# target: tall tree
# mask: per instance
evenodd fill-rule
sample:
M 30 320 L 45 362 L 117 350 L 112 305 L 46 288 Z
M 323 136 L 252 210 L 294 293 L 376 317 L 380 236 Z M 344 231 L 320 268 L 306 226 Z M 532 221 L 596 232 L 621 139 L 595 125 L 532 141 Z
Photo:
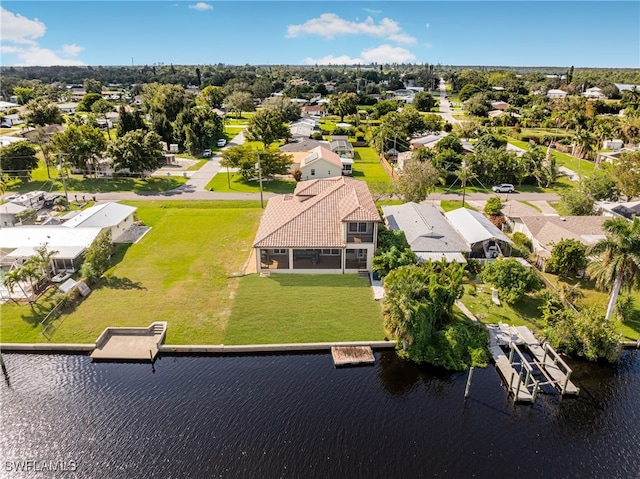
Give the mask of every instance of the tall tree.
M 261 141 L 267 150 L 274 141 L 290 137 L 290 131 L 283 122 L 283 118 L 278 111 L 267 109 L 262 109 L 258 111 L 249 119 L 245 135 L 249 141 Z
M 38 167 L 38 160 L 36 156 L 36 150 L 26 141 L 19 141 L 0 148 L 0 168 L 2 175 L 8 178 L 18 178 L 25 182 L 30 180 L 32 171 Z
M 36 126 L 44 126 L 50 124 L 62 124 L 62 113 L 56 104 L 46 99 L 42 98 L 29 101 L 25 107 L 23 118 L 28 124 Z
M 102 94 L 102 84 L 100 81 L 93 78 L 86 78 L 83 83 L 83 86 L 86 93 Z
M 255 111 L 255 107 L 251 93 L 244 91 L 235 91 L 227 96 L 225 102 L 227 109 L 231 111 L 236 113 L 238 117 L 242 117 L 242 111 L 248 112 Z
M 164 160 L 162 153 L 161 138 L 154 132 L 147 132 L 140 130 L 136 130 L 125 134 L 125 135 L 109 145 L 109 152 L 113 165 L 116 170 L 123 169 L 127 169 L 133 173 L 143 174 L 154 170 L 158 168 L 163 164 Z
M 222 159 L 220 163 L 223 167 L 230 167 L 237 168 L 241 175 L 247 180 L 258 178 L 258 172 L 256 169 L 256 164 L 260 163 L 263 176 L 268 177 L 278 174 L 285 174 L 289 172 L 291 165 L 292 157 L 278 150 L 254 150 L 244 145 L 227 148 L 221 155 Z
M 640 217 L 635 217 L 632 223 L 623 218 L 615 218 L 607 220 L 602 224 L 606 234 L 605 238 L 588 248 L 587 255 L 596 257 L 587 267 L 587 273 L 596 280 L 596 285 L 603 289 L 611 288 L 611 291 L 606 313 L 606 319 L 611 319 L 620 291 L 623 287 L 630 289 L 640 287 Z
M 357 113 L 358 97 L 356 93 L 348 92 L 343 92 L 336 95 L 330 96 L 329 110 L 335 114 L 340 115 L 340 122 L 343 122 L 346 115 Z
M 635 151 L 631 152 L 623 152 L 618 160 L 613 167 L 613 175 L 615 178 L 620 192 L 626 196 L 629 200 L 634 197 L 640 196 L 640 151 Z
M 55 151 L 64 155 L 65 161 L 80 170 L 96 171 L 96 167 L 97 161 L 102 155 L 106 149 L 106 140 L 102 132 L 97 128 L 88 124 L 78 125 L 71 124 L 67 129 L 54 135 L 51 140 L 52 149 Z
M 199 106 L 206 106 L 210 108 L 219 108 L 222 106 L 225 96 L 224 90 L 222 88 L 210 85 L 202 90 L 196 99 L 196 104 Z
M 290 98 L 283 96 L 278 96 L 267 98 L 262 102 L 262 108 L 264 109 L 273 110 L 279 113 L 284 121 L 294 121 L 300 118 L 301 114 L 301 107 L 297 102 L 293 102 Z
M 98 101 L 102 99 L 102 95 L 98 93 L 87 93 L 78 104 L 77 110 L 81 112 L 91 112 L 93 104 Z
M 424 112 L 430 112 L 435 105 L 435 101 L 433 97 L 430 93 L 424 91 L 417 93 L 414 97 L 413 104 L 417 110 Z
M 411 159 L 406 162 L 403 170 L 400 174 L 398 178 L 394 180 L 394 188 L 397 194 L 406 202 L 414 202 L 418 203 L 426 199 L 428 195 L 434 188 L 440 177 L 439 171 L 428 161 L 423 161 Z
M 101 116 L 104 121 L 107 128 L 108 138 L 111 139 L 109 121 L 106 114 L 110 112 L 114 111 L 114 107 L 112 103 L 102 98 L 92 104 L 91 110 L 95 115 Z
M 136 108 L 130 111 L 125 107 L 119 107 L 119 121 L 116 128 L 118 138 L 125 135 L 127 132 L 137 130 L 146 130 L 147 128 L 141 110 Z

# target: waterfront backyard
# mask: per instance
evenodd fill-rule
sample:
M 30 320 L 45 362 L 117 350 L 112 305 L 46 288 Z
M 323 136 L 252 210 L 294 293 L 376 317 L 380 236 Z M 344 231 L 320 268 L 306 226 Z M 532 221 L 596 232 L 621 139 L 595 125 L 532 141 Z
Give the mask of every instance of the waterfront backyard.
M 380 306 L 374 301 L 367 281 L 353 276 L 328 275 L 260 278 L 256 275 L 242 276 L 262 212 L 257 201 L 157 202 L 156 201 L 127 202 L 138 208 L 137 217 L 152 228 L 137 244 L 119 246 L 113 256 L 113 266 L 85 300 L 53 322 L 53 335 L 47 338 L 42 334 L 40 324 L 55 304 L 53 289 L 43 294 L 35 305 L 6 303 L 1 306 L 0 342 L 14 342 L 92 343 L 107 326 L 146 326 L 155 321 L 168 321 L 166 344 L 222 344 L 325 341 L 383 339 Z

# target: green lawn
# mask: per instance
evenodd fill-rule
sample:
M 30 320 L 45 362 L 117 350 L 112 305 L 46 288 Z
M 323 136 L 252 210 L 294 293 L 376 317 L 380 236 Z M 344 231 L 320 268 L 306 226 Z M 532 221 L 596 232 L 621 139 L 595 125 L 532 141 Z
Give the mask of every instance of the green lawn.
M 206 186 L 205 189 L 220 192 L 245 193 L 259 193 L 260 189 L 258 181 L 247 181 L 238 172 L 230 172 L 228 176 L 226 170 L 222 169 Z M 275 193 L 290 193 L 294 191 L 296 184 L 295 180 L 291 179 L 274 179 L 272 180 L 263 180 L 263 191 Z
M 354 150 L 354 163 L 352 176 L 357 179 L 363 180 L 369 183 L 386 183 L 391 184 L 391 180 L 382 166 L 378 157 L 374 149 L 369 147 L 356 147 Z
M 440 205 L 442 209 L 446 212 L 453 210 L 458 209 L 462 207 L 462 200 L 441 200 Z M 471 206 L 465 201 L 465 207 L 470 210 L 477 211 L 477 209 Z
M 609 291 L 600 291 L 595 288 L 595 282 L 591 280 L 568 278 L 562 278 L 558 276 L 547 273 L 542 273 L 552 284 L 558 287 L 565 285 L 578 286 L 584 295 L 584 297 L 576 301 L 576 307 L 595 307 L 605 311 L 608 303 L 609 295 Z M 622 334 L 624 340 L 637 340 L 640 335 L 640 291 L 636 290 L 631 293 L 634 299 L 635 313 L 635 319 L 624 323 L 616 323 L 616 330 Z
M 526 326 L 537 332 L 541 332 L 545 325 L 541 318 L 541 314 L 538 309 L 543 304 L 543 300 L 536 295 L 530 296 L 526 296 L 517 303 L 513 305 L 509 305 L 504 302 L 499 306 L 493 303 L 491 297 L 491 286 L 484 284 L 478 284 L 475 295 L 469 294 L 473 289 L 472 285 L 468 284 L 465 287 L 465 294 L 460 301 L 481 321 L 488 324 L 496 324 L 501 321 L 502 322 L 517 326 Z
M 373 300 L 372 292 L 368 281 L 359 278 L 355 275 L 306 275 L 274 274 L 269 277 L 249 276 L 242 278 L 224 337 L 224 344 L 315 342 L 370 340 L 382 340 L 384 336 L 380 304 Z
M 550 152 L 556 160 L 557 165 L 565 167 L 579 174 L 592 174 L 596 166 L 593 162 L 586 160 L 581 160 L 572 156 L 553 150 Z M 527 142 L 516 140 L 509 138 L 509 143 L 526 150 L 531 146 Z
M 195 164 L 187 168 L 187 171 L 196 171 L 203 167 L 209 160 L 205 160 L 207 159 L 203 160 L 197 160 L 199 161 Z
M 151 177 L 146 179 L 134 178 L 84 178 L 80 175 L 70 175 L 66 182 L 68 192 L 95 193 L 127 191 L 140 192 L 160 192 L 177 188 L 188 180 L 180 176 L 173 176 L 169 179 L 165 177 Z M 37 169 L 33 170 L 31 180 L 25 184 L 20 180 L 12 180 L 7 183 L 7 192 L 24 192 L 38 190 L 49 192 L 61 192 L 65 190 L 62 180 L 58 176 L 57 169 L 50 168 L 51 179 L 48 175 L 46 167 L 41 160 Z
M 115 261 L 120 261 L 108 271 L 106 277 L 78 307 L 55 323 L 57 328 L 51 342 L 93 343 L 106 326 L 146 326 L 154 321 L 168 321 L 167 344 L 218 344 L 222 342 L 233 299 L 239 280 L 233 276 L 240 274 L 248 258 L 261 213 L 258 202 L 211 201 L 195 202 L 145 202 L 128 202 L 138 208 L 138 217 L 153 228 L 136 244 L 120 249 Z M 8 342 L 46 342 L 36 324 L 45 316 L 50 307 L 45 297 L 41 307 L 30 308 L 26 305 L 5 304 L 0 307 L 2 322 L 0 326 L 1 340 Z

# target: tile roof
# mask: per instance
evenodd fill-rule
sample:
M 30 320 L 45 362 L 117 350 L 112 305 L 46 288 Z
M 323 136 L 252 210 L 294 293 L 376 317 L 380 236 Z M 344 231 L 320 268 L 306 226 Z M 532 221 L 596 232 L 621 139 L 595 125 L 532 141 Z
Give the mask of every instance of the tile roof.
M 267 248 L 329 248 L 344 247 L 343 230 L 343 221 L 379 222 L 380 218 L 377 209 L 365 182 L 346 177 L 331 178 L 299 182 L 294 193 L 270 198 L 263 216 L 253 246 Z
M 532 235 L 541 245 L 546 246 L 560 241 L 563 239 L 575 239 L 586 245 L 592 244 L 605 237 L 605 233 L 602 227 L 603 222 L 610 218 L 599 216 L 576 216 L 558 217 L 536 216 L 526 216 L 521 218 L 522 221 Z

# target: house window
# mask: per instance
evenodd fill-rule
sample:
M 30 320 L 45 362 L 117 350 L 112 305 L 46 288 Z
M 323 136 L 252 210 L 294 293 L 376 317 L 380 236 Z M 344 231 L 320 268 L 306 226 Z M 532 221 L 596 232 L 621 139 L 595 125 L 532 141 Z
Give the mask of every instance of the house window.
M 358 259 L 366 259 L 367 255 L 367 250 L 365 249 L 358 249 L 357 251 L 357 255 Z
M 288 254 L 288 250 L 286 249 L 274 249 L 273 252 L 274 255 L 284 255 Z
M 328 171 L 328 175 L 332 174 L 331 173 L 329 169 Z
M 349 223 L 349 231 L 350 233 L 354 233 L 358 232 L 363 233 L 367 231 L 367 223 Z
M 338 249 L 324 249 L 320 251 L 323 256 L 336 256 L 340 255 L 340 250 Z
M 315 169 L 311 169 L 311 173 L 310 171 L 311 176 L 315 176 Z

